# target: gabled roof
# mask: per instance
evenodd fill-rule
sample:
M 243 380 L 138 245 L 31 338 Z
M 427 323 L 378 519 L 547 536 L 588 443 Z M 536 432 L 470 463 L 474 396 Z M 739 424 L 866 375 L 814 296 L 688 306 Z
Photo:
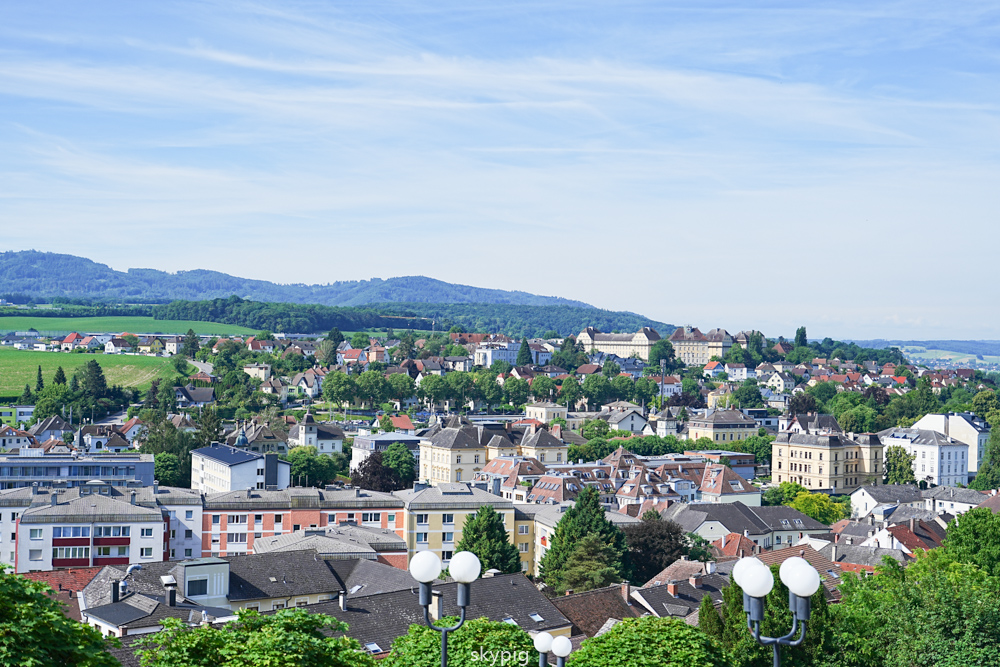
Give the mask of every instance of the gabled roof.
M 877 503 L 911 503 L 921 501 L 923 497 L 921 490 L 917 485 L 907 484 L 902 485 L 898 484 L 891 485 L 873 485 L 875 486 L 864 485 L 852 493 L 857 493 L 861 491 L 866 491 Z
M 640 616 L 642 611 L 625 598 L 628 594 L 628 584 L 616 584 L 609 587 L 553 598 L 552 602 L 561 613 L 573 623 L 573 635 L 584 634 L 588 637 L 596 636 L 599 630 L 611 619 L 621 620 Z
M 729 585 L 729 578 L 720 574 L 697 575 L 701 582 L 697 588 L 690 583 L 690 579 L 679 579 L 674 582 L 677 588 L 676 597 L 669 590 L 670 583 L 640 588 L 632 592 L 632 597 L 638 600 L 652 613 L 660 617 L 684 617 L 698 609 L 704 596 L 709 596 L 714 603 L 721 602 L 724 588 Z

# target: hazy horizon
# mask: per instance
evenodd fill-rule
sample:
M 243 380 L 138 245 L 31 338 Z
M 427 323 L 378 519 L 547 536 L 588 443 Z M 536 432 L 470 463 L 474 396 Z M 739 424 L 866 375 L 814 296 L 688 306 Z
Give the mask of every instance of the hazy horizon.
M 981 285 L 992 279 L 993 216 L 1000 203 L 1000 157 L 994 147 L 998 124 L 997 33 L 1000 8 L 991 3 L 779 2 L 743 6 L 718 2 L 517 2 L 474 5 L 444 2 L 177 2 L 131 5 L 40 1 L 0 8 L 0 171 L 4 248 L 45 250 L 87 257 L 115 268 L 206 269 L 288 284 L 423 275 L 448 282 L 565 297 L 674 324 L 791 336 L 803 324 L 812 338 L 1000 340 L 1000 314 L 982 308 Z

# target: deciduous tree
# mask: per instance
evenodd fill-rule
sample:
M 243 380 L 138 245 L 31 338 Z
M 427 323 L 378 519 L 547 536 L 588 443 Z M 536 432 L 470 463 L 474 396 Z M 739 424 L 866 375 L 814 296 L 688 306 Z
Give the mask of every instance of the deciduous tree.
M 884 484 L 912 484 L 916 483 L 912 465 L 915 458 L 915 454 L 908 454 L 904 448 L 898 445 L 891 445 L 885 448 L 884 479 Z
M 730 660 L 718 642 L 696 628 L 686 624 L 681 618 L 645 616 L 640 618 L 630 618 L 619 623 L 603 634 L 584 641 L 581 647 L 570 656 L 574 667 L 732 667 Z
M 352 474 L 352 483 L 357 486 L 374 491 L 387 492 L 395 491 L 404 488 L 404 484 L 395 470 L 383 464 L 383 452 L 373 452 L 362 462 Z
M 639 523 L 629 525 L 623 528 L 634 580 L 640 585 L 651 579 L 662 570 L 688 552 L 687 543 L 683 529 L 674 521 L 663 521 L 657 512 L 650 510 Z
M 493 662 L 500 667 L 501 656 L 506 656 L 507 665 L 525 665 L 536 660 L 537 653 L 534 649 L 531 635 L 515 625 L 482 617 L 466 621 L 460 629 L 448 635 L 448 667 L 487 667 Z M 378 662 L 379 667 L 439 667 L 441 663 L 441 635 L 423 623 L 411 625 L 407 634 L 398 637 L 393 641 L 389 655 Z M 435 621 L 437 626 L 453 626 L 459 619 L 455 617 L 446 617 Z M 473 597 L 477 592 L 473 586 Z
M 385 451 L 383 455 L 383 464 L 393 470 L 399 478 L 403 486 L 407 487 L 412 484 L 416 477 L 416 465 L 415 458 L 405 444 L 396 442 L 390 445 Z

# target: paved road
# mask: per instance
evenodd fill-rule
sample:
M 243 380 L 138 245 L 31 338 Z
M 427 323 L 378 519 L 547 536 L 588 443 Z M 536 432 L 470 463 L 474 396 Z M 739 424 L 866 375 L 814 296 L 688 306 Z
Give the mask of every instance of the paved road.
M 201 371 L 207 374 L 212 374 L 214 368 L 212 364 L 195 360 L 189 360 L 189 362 L 196 367 Z

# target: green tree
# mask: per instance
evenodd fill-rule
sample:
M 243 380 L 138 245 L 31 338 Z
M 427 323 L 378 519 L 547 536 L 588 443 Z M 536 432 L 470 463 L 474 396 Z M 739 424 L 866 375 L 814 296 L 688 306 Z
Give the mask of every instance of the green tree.
M 318 453 L 316 446 L 299 446 L 290 448 L 286 458 L 290 464 L 290 475 L 294 483 L 316 487 L 321 487 L 330 482 L 335 481 L 338 473 L 338 467 L 331 457 Z
M 526 380 L 510 377 L 504 383 L 503 388 L 503 392 L 508 403 L 512 405 L 523 405 L 527 400 L 530 388 Z
M 617 624 L 604 634 L 584 641 L 580 649 L 574 652 L 571 657 L 573 667 L 731 667 L 732 664 L 719 644 L 697 628 L 687 625 L 682 619 L 645 616 L 640 618 L 629 618 Z
M 41 392 L 44 388 L 44 381 L 43 379 L 41 365 L 38 365 L 36 379 L 35 392 Z
M 81 389 L 85 395 L 94 400 L 106 397 L 107 391 L 107 383 L 102 369 L 98 361 L 91 359 L 83 367 L 83 375 L 80 383 Z
M 908 454 L 903 447 L 896 445 L 892 445 L 885 448 L 884 481 L 885 484 L 912 484 L 916 483 L 912 465 L 915 458 L 915 454 Z
M 354 398 L 357 392 L 357 388 L 354 378 L 346 373 L 338 372 L 330 372 L 324 378 L 322 389 L 322 393 L 325 400 L 338 405 L 342 408 L 346 404 L 351 402 Z
M 164 381 L 161 385 L 157 394 L 157 400 L 160 410 L 169 413 L 176 410 L 176 394 L 172 384 Z
M 444 376 L 448 385 L 450 395 L 464 407 L 470 398 L 474 398 L 474 378 L 470 373 L 462 372 L 452 372 Z
M 419 387 L 419 393 L 428 401 L 432 403 L 437 403 L 446 399 L 449 394 L 449 387 L 444 377 L 433 375 L 428 375 L 423 378 Z
M 598 438 L 605 438 L 610 432 L 610 428 L 606 420 L 599 419 L 586 420 L 581 430 L 581 434 L 588 440 L 592 440 Z
M 632 399 L 636 385 L 630 376 L 619 375 L 611 380 L 611 392 L 613 397 L 617 400 L 628 401 Z
M 322 340 L 316 347 L 315 356 L 321 365 L 326 366 L 333 366 L 337 364 L 337 347 L 329 340 Z
M 805 326 L 797 328 L 793 344 L 794 348 L 804 347 L 808 347 L 808 342 L 806 328 Z
M 167 453 L 162 453 L 154 455 L 154 475 L 160 484 L 167 486 L 190 488 L 190 478 L 186 479 L 182 477 L 182 468 L 180 460 L 175 454 Z
M 699 607 L 698 628 L 708 636 L 717 641 L 721 642 L 723 638 L 724 626 L 722 619 L 712 600 L 711 596 L 705 595 L 702 599 L 701 603 Z
M 734 450 L 754 455 L 756 463 L 770 463 L 772 454 L 772 444 L 775 438 L 774 436 L 762 435 L 754 435 L 744 440 L 727 445 Z
M 644 514 L 640 523 L 628 525 L 623 528 L 634 581 L 639 584 L 645 583 L 676 560 L 688 553 L 688 547 L 684 531 L 678 524 L 672 521 L 663 521 L 657 512 L 651 510 Z
M 690 560 L 696 561 L 707 562 L 714 559 L 711 549 L 711 545 L 708 541 L 697 534 L 692 532 L 687 534 L 688 552 Z
M 383 455 L 383 464 L 393 470 L 399 478 L 404 487 L 411 486 L 417 475 L 415 458 L 405 444 L 401 443 L 392 443 L 385 451 Z
M 383 492 L 391 492 L 404 488 L 404 484 L 395 470 L 384 464 L 384 453 L 376 451 L 363 460 L 351 475 L 352 483 L 360 488 Z
M 564 380 L 560 388 L 559 397 L 559 403 L 573 409 L 577 403 L 582 398 L 583 393 L 579 383 L 574 377 L 569 377 Z
M 612 548 L 618 556 L 619 560 L 615 565 L 618 576 L 623 579 L 628 575 L 627 567 L 622 560 L 627 549 L 624 533 L 608 520 L 604 515 L 604 510 L 600 503 L 598 491 L 591 487 L 586 487 L 578 496 L 575 504 L 564 512 L 552 536 L 550 547 L 541 559 L 541 578 L 549 585 L 560 591 L 565 588 L 562 579 L 568 558 L 575 547 L 585 535 L 593 534 L 599 536 L 602 542 Z
M 395 428 L 389 415 L 385 413 L 379 420 L 379 427 L 382 432 L 387 433 L 395 432 Z
M 171 364 L 176 372 L 180 375 L 188 375 L 188 360 L 182 355 L 176 355 L 171 360 Z
M 598 534 L 589 534 L 581 538 L 567 559 L 560 580 L 561 584 L 559 592 L 567 591 L 580 592 L 601 588 L 620 581 L 618 563 L 619 555 L 612 546 L 605 543 Z
M 517 356 L 515 366 L 529 366 L 533 364 L 533 359 L 529 345 L 526 338 L 522 338 L 520 348 Z
M 521 571 L 519 551 L 509 539 L 507 530 L 502 520 L 502 516 L 496 512 L 492 505 L 484 505 L 474 514 L 467 516 L 462 531 L 462 538 L 455 548 L 455 552 L 468 551 L 476 554 L 482 564 L 483 571 L 497 569 L 504 573 L 515 573 Z
M 361 373 L 358 377 L 356 383 L 356 387 L 357 396 L 363 403 L 367 403 L 373 406 L 377 405 L 382 402 L 388 397 L 388 387 L 386 379 L 382 373 L 374 370 L 369 370 Z
M 282 609 L 272 615 L 263 616 L 252 610 L 237 610 L 238 620 L 221 627 L 206 625 L 190 628 L 182 619 L 168 618 L 163 620 L 163 631 L 143 636 L 137 641 L 142 667 L 375 667 L 374 659 L 362 649 L 356 640 L 341 635 L 348 629 L 348 625 L 328 615 L 311 613 L 301 608 Z
M 604 376 L 610 380 L 616 377 L 621 373 L 621 369 L 620 365 L 612 361 L 606 361 L 602 367 L 601 371 Z
M 503 375 L 509 373 L 514 368 L 511 364 L 503 360 L 497 360 L 490 366 L 490 370 L 499 375 Z
M 973 410 L 976 415 L 984 419 L 988 418 L 991 414 L 1000 410 L 1000 401 L 998 401 L 995 391 L 990 389 L 985 389 L 980 391 L 973 397 L 972 404 Z
M 651 347 L 648 361 L 651 366 L 657 369 L 657 374 L 661 366 L 661 360 L 666 360 L 665 371 L 669 373 L 675 372 L 685 364 L 675 359 L 675 352 L 671 343 L 666 339 L 661 339 L 653 344 Z
M 835 502 L 826 494 L 805 492 L 798 494 L 789 506 L 826 525 L 830 525 L 844 518 L 844 509 L 842 505 Z
M 64 605 L 52 597 L 50 585 L 7 572 L 0 567 L 0 665 L 14 665 L 26 667 L 59 667 L 71 665 L 75 667 L 118 667 L 118 661 L 106 650 L 110 645 L 118 646 L 118 640 L 105 641 L 98 630 L 70 618 L 64 612 Z
M 793 482 L 782 482 L 780 485 L 771 487 L 766 490 L 762 497 L 762 504 L 767 506 L 790 505 L 800 493 L 808 493 L 808 490 L 800 484 Z
M 603 405 L 612 394 L 613 390 L 611 385 L 607 378 L 600 374 L 595 373 L 587 376 L 584 381 L 582 387 L 583 394 L 591 405 Z
M 199 447 L 209 446 L 213 442 L 220 441 L 222 436 L 222 421 L 216 408 L 212 406 L 207 406 L 202 409 L 197 421 L 198 431 L 194 434 Z
M 343 333 L 337 327 L 333 327 L 327 335 L 326 340 L 330 341 L 333 345 L 335 349 L 345 340 Z
M 480 655 L 511 655 L 519 662 L 507 664 L 523 664 L 519 656 L 536 657 L 531 635 L 515 625 L 483 618 L 468 620 L 459 630 L 448 635 L 448 667 L 484 667 L 490 664 L 488 659 L 484 662 Z M 394 639 L 389 655 L 378 662 L 379 667 L 439 667 L 441 663 L 441 634 L 421 623 L 410 625 L 408 633 Z M 435 622 L 440 626 L 454 625 L 459 620 L 455 617 L 445 617 Z
M 66 376 L 62 366 L 59 366 L 56 371 L 53 378 L 53 384 L 60 385 L 66 385 Z
M 257 332 L 254 336 L 255 340 L 272 340 L 274 336 L 270 330 L 262 330 Z
M 989 508 L 974 508 L 951 521 L 948 527 L 947 536 L 944 543 L 945 549 L 957 561 L 974 565 L 995 577 L 1000 577 L 1000 514 L 994 514 Z
M 758 408 L 765 407 L 757 381 L 754 379 L 747 379 L 732 393 L 732 398 L 736 405 L 742 408 Z
M 22 393 L 19 399 L 19 403 L 23 405 L 30 405 L 34 404 L 34 400 L 32 392 L 29 384 L 26 384 Z
M 819 409 L 815 397 L 810 394 L 805 392 L 801 392 L 792 396 L 788 403 L 789 409 L 789 413 L 794 415 L 815 412 Z
M 416 385 L 414 379 L 405 373 L 393 373 L 387 377 L 387 392 L 389 397 L 401 403 L 415 396 L 416 392 Z
M 369 335 L 361 331 L 354 333 L 351 339 L 351 349 L 363 349 L 369 347 L 370 341 Z
M 194 358 L 197 354 L 200 348 L 200 339 L 190 327 L 184 338 L 181 352 L 185 357 Z
M 555 398 L 558 391 L 555 381 L 545 375 L 538 375 L 533 380 L 531 384 L 531 392 L 536 401 L 549 401 Z
M 968 487 L 983 491 L 1000 488 L 1000 421 L 995 419 L 996 423 L 991 423 L 992 428 L 982 461 L 975 478 Z

